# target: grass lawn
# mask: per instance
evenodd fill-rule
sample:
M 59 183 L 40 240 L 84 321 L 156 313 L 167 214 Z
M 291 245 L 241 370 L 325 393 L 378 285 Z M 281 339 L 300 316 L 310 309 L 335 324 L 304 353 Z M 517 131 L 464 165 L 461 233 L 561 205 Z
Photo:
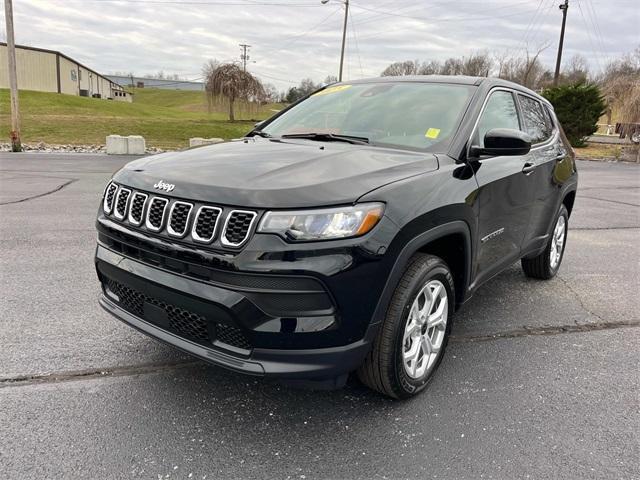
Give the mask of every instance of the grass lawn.
M 104 144 L 107 134 L 144 135 L 148 146 L 163 148 L 185 148 L 190 137 L 217 137 L 228 139 L 241 136 L 251 129 L 255 121 L 267 118 L 284 106 L 275 104 L 261 106 L 259 111 L 236 115 L 241 119 L 231 124 L 223 112 L 208 112 L 204 92 L 152 89 L 134 89 L 134 102 L 130 103 L 34 91 L 21 91 L 19 98 L 21 113 L 21 127 L 22 141 L 26 143 L 43 142 L 53 144 Z M 0 89 L 0 142 L 8 142 L 10 127 L 9 94 L 8 89 Z
M 586 147 L 579 148 L 575 147 L 574 148 L 577 158 L 594 159 L 620 159 L 622 152 L 622 145 L 612 144 L 592 143 L 588 143 Z

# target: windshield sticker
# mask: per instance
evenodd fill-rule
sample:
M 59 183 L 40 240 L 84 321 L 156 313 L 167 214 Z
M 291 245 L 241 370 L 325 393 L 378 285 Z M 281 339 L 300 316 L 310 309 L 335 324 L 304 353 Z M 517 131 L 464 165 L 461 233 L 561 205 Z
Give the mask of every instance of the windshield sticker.
M 314 94 L 311 96 L 319 96 L 326 95 L 334 93 L 345 90 L 351 87 L 351 85 L 336 85 L 338 86 L 329 87 Z
M 433 139 L 437 139 L 440 133 L 440 129 L 434 128 L 430 128 L 426 131 L 425 136 L 426 138 Z

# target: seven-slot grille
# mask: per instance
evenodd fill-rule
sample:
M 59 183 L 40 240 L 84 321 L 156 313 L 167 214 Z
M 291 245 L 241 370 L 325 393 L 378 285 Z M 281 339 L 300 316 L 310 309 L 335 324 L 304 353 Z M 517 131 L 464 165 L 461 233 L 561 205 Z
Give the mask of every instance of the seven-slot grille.
M 126 215 L 129 197 L 131 193 L 131 190 L 124 188 L 120 188 L 116 197 L 114 212 L 115 217 L 120 220 L 124 219 Z
M 117 185 L 111 182 L 107 187 L 105 193 L 103 205 L 103 209 L 106 214 L 110 214 L 112 212 L 115 196 L 118 189 Z
M 121 221 L 127 220 L 130 225 L 145 228 L 149 231 L 158 234 L 163 232 L 175 238 L 185 238 L 189 233 L 191 241 L 207 244 L 214 242 L 217 237 L 223 246 L 231 248 L 239 248 L 247 242 L 258 214 L 257 212 L 244 210 L 224 210 L 220 207 L 209 205 L 195 206 L 191 203 L 162 197 L 156 197 L 110 183 L 104 191 L 103 210 L 106 215 L 111 215 Z M 224 222 L 222 229 L 217 226 Z
M 150 230 L 155 232 L 159 232 L 162 228 L 164 224 L 164 220 L 167 204 L 168 206 L 168 200 L 164 198 L 154 197 L 151 201 L 148 209 L 146 223 L 146 227 Z
M 214 239 L 217 223 L 221 212 L 221 208 L 206 206 L 200 207 L 196 215 L 192 232 L 192 238 L 196 241 L 205 243 L 209 243 Z
M 167 228 L 169 235 L 175 236 L 180 238 L 186 235 L 189 218 L 193 205 L 189 203 L 177 201 L 172 204 L 169 216 L 169 222 Z
M 129 223 L 137 226 L 141 225 L 143 220 L 144 208 L 148 195 L 140 192 L 135 192 L 132 197 L 128 219 Z
M 254 211 L 234 210 L 228 215 L 225 225 L 221 240 L 222 244 L 227 246 L 238 247 L 242 245 L 248 238 L 248 234 L 257 215 Z

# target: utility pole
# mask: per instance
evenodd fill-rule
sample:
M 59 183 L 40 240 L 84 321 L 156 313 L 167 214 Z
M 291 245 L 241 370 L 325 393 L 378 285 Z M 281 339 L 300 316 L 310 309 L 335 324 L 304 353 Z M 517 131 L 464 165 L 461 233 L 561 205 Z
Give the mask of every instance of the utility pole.
M 13 21 L 13 17 L 12 0 L 4 0 L 5 9 L 6 27 L 7 45 L 8 67 L 10 90 L 11 114 L 11 132 L 10 134 L 13 152 L 18 152 L 22 151 L 20 136 L 20 129 L 19 108 L 15 48 L 15 43 Z
M 349 0 L 340 0 L 345 6 L 345 13 L 343 27 L 342 43 L 341 48 L 341 53 L 339 71 L 338 81 L 341 82 L 343 75 L 343 68 L 345 48 L 347 28 L 349 7 Z M 321 4 L 327 4 L 331 0 L 321 0 Z
M 239 46 L 241 47 L 243 52 L 240 57 L 242 61 L 243 67 L 243 71 L 247 72 L 246 71 L 246 69 L 247 63 L 249 59 L 248 50 L 251 46 L 252 45 L 244 44 L 240 44 Z
M 339 76 L 338 81 L 341 82 L 343 77 L 343 67 L 344 59 L 345 47 L 347 28 L 348 17 L 349 5 L 349 0 L 345 0 L 345 12 L 343 28 L 342 44 L 341 51 L 340 65 L 339 72 Z
M 564 38 L 565 29 L 567 13 L 569 5 L 569 0 L 565 0 L 564 4 L 558 5 L 563 14 L 563 17 L 561 31 L 558 50 L 557 57 L 555 72 L 554 76 L 553 85 L 557 86 L 559 78 Z

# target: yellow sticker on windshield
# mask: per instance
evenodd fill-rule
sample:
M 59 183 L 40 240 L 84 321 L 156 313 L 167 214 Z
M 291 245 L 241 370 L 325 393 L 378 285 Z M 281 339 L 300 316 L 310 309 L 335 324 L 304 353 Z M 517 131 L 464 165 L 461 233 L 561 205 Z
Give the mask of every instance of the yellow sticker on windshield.
M 326 88 L 312 95 L 313 96 L 320 96 L 334 93 L 345 90 L 351 87 L 351 85 L 337 85 L 335 86 Z
M 434 128 L 430 128 L 426 131 L 425 136 L 426 138 L 435 139 L 437 139 L 440 133 L 440 129 Z

